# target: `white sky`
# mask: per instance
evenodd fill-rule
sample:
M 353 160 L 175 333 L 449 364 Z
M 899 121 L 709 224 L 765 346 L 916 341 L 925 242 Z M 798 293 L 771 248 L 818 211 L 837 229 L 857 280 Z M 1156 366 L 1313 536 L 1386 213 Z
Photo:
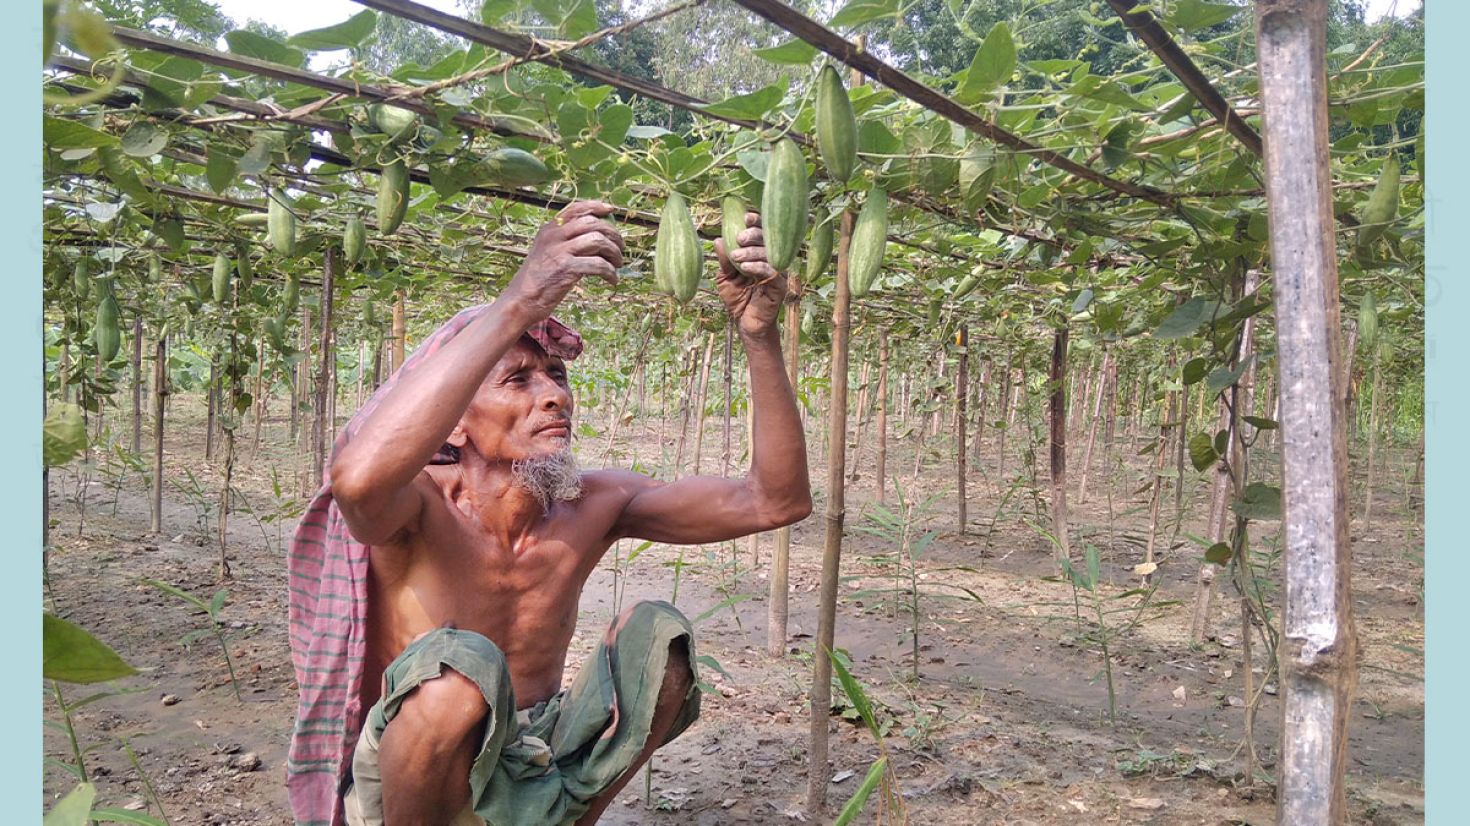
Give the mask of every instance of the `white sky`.
M 328 26 L 344 21 L 368 7 L 348 0 L 213 0 L 220 10 L 241 25 L 251 18 L 264 21 L 292 33 Z M 1422 5 L 1422 0 L 1367 0 L 1367 19 L 1373 22 L 1391 12 L 1400 17 L 1413 12 Z M 455 0 L 416 0 L 421 3 L 458 16 L 464 15 Z

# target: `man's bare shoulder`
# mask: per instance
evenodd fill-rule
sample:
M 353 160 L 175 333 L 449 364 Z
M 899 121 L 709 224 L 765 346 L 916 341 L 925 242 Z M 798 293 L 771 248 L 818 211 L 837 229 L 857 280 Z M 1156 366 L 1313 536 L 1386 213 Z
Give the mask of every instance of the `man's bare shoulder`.
M 605 469 L 582 473 L 583 500 L 589 504 L 606 504 L 613 500 L 624 505 L 640 492 L 663 484 L 657 480 L 644 474 L 629 470 L 619 469 Z

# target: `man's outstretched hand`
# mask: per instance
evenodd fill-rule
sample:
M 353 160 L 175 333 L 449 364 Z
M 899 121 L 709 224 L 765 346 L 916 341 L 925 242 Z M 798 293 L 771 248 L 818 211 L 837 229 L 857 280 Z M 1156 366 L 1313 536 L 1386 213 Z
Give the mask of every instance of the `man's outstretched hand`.
M 537 233 L 525 260 L 501 297 L 515 301 L 519 310 L 528 316 L 527 324 L 534 324 L 549 316 L 581 278 L 588 276 L 598 277 L 615 286 L 618 282 L 616 271 L 623 263 L 624 242 L 619 232 L 604 218 L 615 210 L 613 205 L 597 201 L 577 201 L 565 207 L 556 218 L 542 225 Z
M 719 294 L 742 333 L 749 335 L 762 334 L 773 329 L 787 291 L 786 277 L 769 264 L 758 213 L 748 212 L 746 216 L 747 228 L 737 236 L 738 249 L 726 250 L 722 238 L 714 241 L 719 265 L 716 283 Z

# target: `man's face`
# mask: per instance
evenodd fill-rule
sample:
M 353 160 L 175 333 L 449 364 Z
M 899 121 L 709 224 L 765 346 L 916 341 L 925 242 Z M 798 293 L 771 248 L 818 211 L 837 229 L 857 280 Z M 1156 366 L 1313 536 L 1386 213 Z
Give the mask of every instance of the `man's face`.
M 554 454 L 569 449 L 573 403 L 565 366 L 561 359 L 547 354 L 535 343 L 523 337 L 495 366 L 477 391 L 460 424 L 479 453 L 487 459 L 513 461 Z

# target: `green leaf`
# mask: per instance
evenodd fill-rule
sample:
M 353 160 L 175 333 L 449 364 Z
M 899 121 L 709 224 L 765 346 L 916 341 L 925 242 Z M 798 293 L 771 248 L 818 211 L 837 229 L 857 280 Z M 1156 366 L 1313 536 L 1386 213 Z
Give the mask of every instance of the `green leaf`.
M 95 148 L 110 146 L 118 143 L 118 139 L 111 135 L 91 128 L 79 122 L 43 115 L 43 142 L 50 149 Z
M 202 611 L 208 612 L 208 605 L 201 599 L 170 584 L 150 578 L 143 578 L 141 581 L 156 588 L 185 601 Z
M 897 15 L 899 10 L 898 0 L 851 0 L 828 22 L 828 27 L 834 29 L 853 27 L 879 18 Z
M 217 194 L 224 192 L 232 183 L 237 173 L 238 159 L 218 144 L 211 143 L 208 148 L 206 167 L 206 179 L 211 189 Z
M 1008 24 L 1002 22 L 995 24 L 974 56 L 963 83 L 955 96 L 960 103 L 970 104 L 982 99 L 995 88 L 1009 80 L 1016 67 L 1016 49 Z
M 887 756 L 877 758 L 871 766 L 864 780 L 852 797 L 848 801 L 834 822 L 833 826 L 848 826 L 861 812 L 867 800 L 878 785 L 886 770 L 887 762 Z
M 808 66 L 816 56 L 817 52 L 816 47 L 800 39 L 796 38 L 776 46 L 753 50 L 754 54 L 762 59 L 775 64 Z
M 724 600 L 708 609 L 696 617 L 691 621 L 691 625 L 697 625 L 724 609 L 753 598 L 753 594 L 737 594 Z
M 1190 386 L 1199 382 L 1207 375 L 1209 368 L 1208 361 L 1202 357 L 1196 357 L 1187 362 L 1184 366 L 1182 372 L 1182 383 L 1186 386 Z
M 1155 338 L 1166 340 L 1186 337 L 1194 333 L 1200 326 L 1216 317 L 1224 306 L 1217 300 L 1197 296 L 1189 299 L 1179 306 L 1167 316 L 1154 333 Z
M 1090 585 L 1089 590 L 1093 590 L 1100 581 L 1100 560 L 1098 551 L 1096 547 L 1090 544 L 1086 546 L 1084 555 L 1088 578 Z
M 64 465 L 85 449 L 88 443 L 87 433 L 81 408 L 74 404 L 64 402 L 55 404 L 49 408 L 43 425 L 43 461 L 45 468 L 58 467 Z
M 228 591 L 224 588 L 220 588 L 214 595 L 208 607 L 208 612 L 211 617 L 217 617 L 218 613 L 223 607 L 228 596 Z
M 598 112 L 598 121 L 600 125 L 599 139 L 613 146 L 618 146 L 622 144 L 634 120 L 634 110 L 626 104 L 616 103 Z
M 95 821 L 134 824 L 138 826 L 167 826 L 166 822 L 145 813 L 112 807 L 94 808 L 91 813 L 91 819 Z
M 480 14 L 481 23 L 492 26 L 499 22 L 505 16 L 519 9 L 522 5 L 516 0 L 484 0 Z
M 1118 106 L 1136 111 L 1149 111 L 1149 107 L 1128 93 L 1114 81 L 1095 75 L 1087 75 L 1069 88 L 1067 94 Z
M 1085 288 L 1080 291 L 1073 304 L 1071 312 L 1075 315 L 1082 312 L 1092 303 L 1094 296 L 1094 292 L 1092 288 Z
M 900 140 L 886 125 L 875 119 L 862 120 L 859 129 L 859 153 L 892 155 L 900 154 L 903 148 Z
M 43 678 L 72 683 L 87 684 L 116 679 L 138 673 L 112 649 L 75 624 L 48 614 L 43 614 Z
M 332 26 L 301 32 L 289 38 L 288 44 L 309 51 L 330 51 L 342 49 L 356 48 L 375 30 L 377 19 L 375 12 L 367 9 L 343 22 Z
M 784 76 L 778 82 L 751 93 L 735 96 L 704 107 L 704 111 L 712 115 L 745 119 L 758 119 L 777 106 L 784 97 L 789 86 L 789 80 Z
M 1207 549 L 1204 553 L 1204 560 L 1208 563 L 1219 565 L 1223 565 L 1227 564 L 1233 555 L 1232 547 L 1226 542 L 1218 542 Z
M 300 50 L 286 45 L 268 37 L 246 30 L 241 29 L 227 33 L 224 37 L 232 53 L 243 56 L 299 68 L 305 63 L 305 54 Z
M 138 121 L 122 137 L 120 145 L 122 152 L 130 156 L 143 158 L 150 157 L 165 148 L 168 142 L 168 134 L 146 121 Z
M 1195 469 L 1202 472 L 1211 466 L 1218 460 L 1219 456 L 1214 447 L 1212 438 L 1207 434 L 1199 433 L 1191 437 L 1188 446 L 1188 451 L 1191 462 Z
M 43 826 L 86 826 L 96 794 L 96 788 L 91 783 L 80 783 L 43 817 Z
M 146 84 L 148 92 L 157 97 L 152 101 L 148 100 L 149 95 L 145 94 L 145 105 L 155 105 L 159 98 L 174 106 L 186 106 L 190 95 L 191 85 L 204 75 L 204 66 L 197 61 L 179 56 L 162 56 L 150 53 L 134 54 L 132 62 L 147 75 Z
M 1266 417 L 1248 416 L 1243 416 L 1243 420 L 1259 430 L 1276 430 L 1279 426 L 1275 420 Z
M 164 216 L 160 216 L 155 219 L 152 228 L 152 232 L 167 244 L 170 249 L 175 252 L 180 252 L 187 248 L 188 243 L 182 223 L 176 218 Z
M 720 674 L 728 680 L 733 682 L 734 678 L 722 666 L 715 658 L 708 654 L 696 655 L 695 662 L 698 664 L 712 669 Z
M 559 36 L 565 38 L 576 38 L 591 32 L 597 28 L 596 8 L 592 0 L 532 0 L 531 5 L 547 20 L 557 25 Z
M 1273 520 L 1282 518 L 1282 495 L 1279 488 L 1262 483 L 1251 483 L 1232 506 L 1237 514 L 1247 519 L 1266 520 Z
M 840 658 L 834 652 L 826 651 L 843 691 L 866 725 L 875 738 L 881 739 L 881 732 L 879 727 L 870 702 L 860 684 L 856 681 Z
M 1234 5 L 1205 2 L 1201 0 L 1177 0 L 1170 12 L 1165 19 L 1169 24 L 1185 32 L 1190 32 L 1216 25 L 1230 19 L 1244 7 Z
M 1223 367 L 1218 367 L 1209 373 L 1205 383 L 1207 392 L 1212 395 L 1218 393 L 1235 384 L 1248 368 L 1250 364 L 1250 359 L 1245 359 L 1233 370 Z

